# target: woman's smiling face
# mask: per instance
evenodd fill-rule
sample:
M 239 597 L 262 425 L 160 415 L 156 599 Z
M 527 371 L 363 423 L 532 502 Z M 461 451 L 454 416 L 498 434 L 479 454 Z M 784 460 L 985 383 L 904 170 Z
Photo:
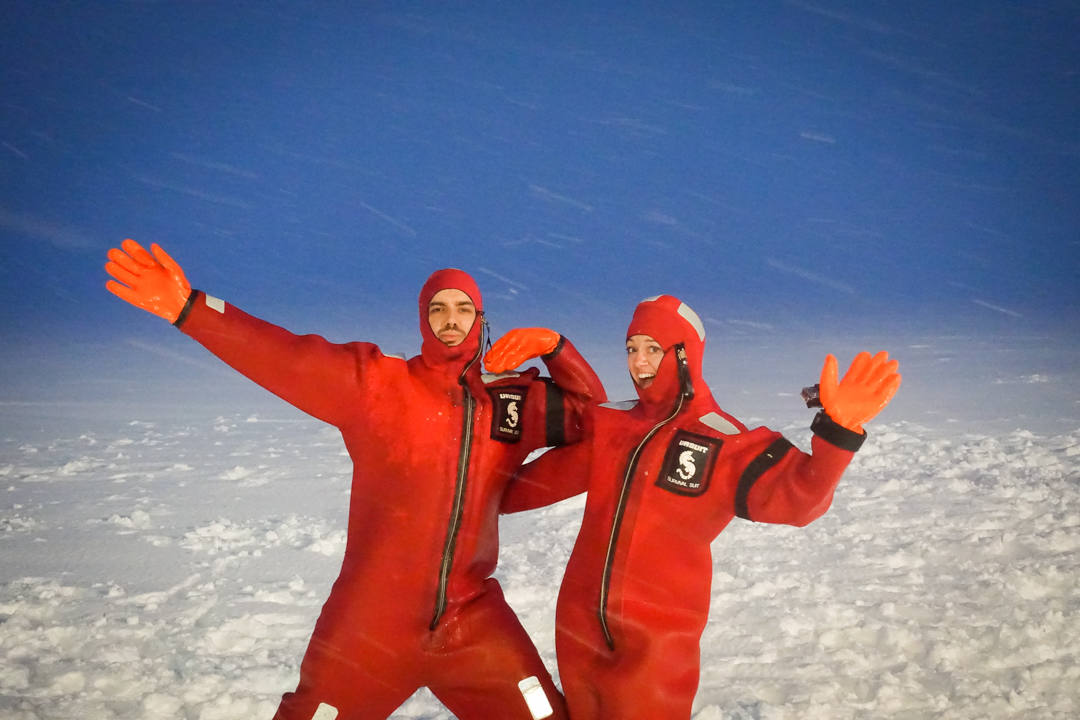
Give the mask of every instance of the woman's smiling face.
M 648 335 L 632 335 L 626 342 L 628 369 L 635 384 L 642 388 L 647 388 L 655 379 L 658 368 L 665 354 L 663 349 L 658 342 Z

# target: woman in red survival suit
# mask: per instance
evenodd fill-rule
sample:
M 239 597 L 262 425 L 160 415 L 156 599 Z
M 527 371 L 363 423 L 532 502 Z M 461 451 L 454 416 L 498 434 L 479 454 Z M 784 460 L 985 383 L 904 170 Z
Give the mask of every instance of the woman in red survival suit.
M 780 434 L 762 426 L 751 430 L 717 406 L 701 376 L 705 332 L 698 315 L 675 297 L 663 295 L 639 303 L 627 331 L 628 365 L 639 401 L 596 406 L 588 419 L 586 440 L 574 446 L 552 450 L 521 469 L 503 502 L 503 512 L 525 511 L 588 490 L 583 522 L 564 575 L 557 604 L 556 649 L 564 693 L 573 720 L 682 720 L 689 719 L 699 677 L 699 640 L 708 618 L 712 572 L 711 542 L 733 518 L 804 526 L 827 511 L 840 476 L 866 437 L 861 427 L 887 404 L 901 382 L 896 363 L 883 352 L 873 357 L 861 352 L 838 384 L 836 358 L 827 356 L 819 387 L 822 410 L 812 421 L 812 454 L 801 452 Z M 515 366 L 525 359 L 514 350 L 513 330 L 490 350 L 484 362 L 494 371 Z

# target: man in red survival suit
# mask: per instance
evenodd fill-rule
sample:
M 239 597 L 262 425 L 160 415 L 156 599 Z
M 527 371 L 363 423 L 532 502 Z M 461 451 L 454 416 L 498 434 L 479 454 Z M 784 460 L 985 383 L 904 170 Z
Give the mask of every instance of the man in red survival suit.
M 275 720 L 361 720 L 385 718 L 417 689 L 426 686 L 462 720 L 566 718 L 565 706 L 529 637 L 504 599 L 493 573 L 498 553 L 498 510 L 507 481 L 532 449 L 579 439 L 582 409 L 589 400 L 604 400 L 603 387 L 571 343 L 550 330 L 533 329 L 525 345 L 529 353 L 542 355 L 554 379 L 541 378 L 536 368 L 487 382 L 479 370 L 484 326 L 482 296 L 472 278 L 458 269 L 439 270 L 428 279 L 419 296 L 422 353 L 408 360 L 387 356 L 371 343 L 333 344 L 315 335 L 297 336 L 190 287 L 180 267 L 156 244 L 150 253 L 130 239 L 108 253 L 109 290 L 128 302 L 169 320 L 235 369 L 310 415 L 338 427 L 354 464 L 346 546 L 341 571 L 319 616 L 301 666 L 297 689 L 283 696 Z
M 900 384 L 896 361 L 889 361 L 886 354 L 860 354 L 838 384 L 835 357 L 827 356 L 819 387 L 823 411 L 812 421 L 812 454 L 803 453 L 778 433 L 763 427 L 751 430 L 717 406 L 701 376 L 705 332 L 699 317 L 673 296 L 662 295 L 639 303 L 627 331 L 628 366 L 639 398 L 636 403 L 599 406 L 588 417 L 586 439 L 574 446 L 552 450 L 522 468 L 504 499 L 503 511 L 512 512 L 539 506 L 588 490 L 583 521 L 562 582 L 557 605 L 556 651 L 566 701 L 573 720 L 688 720 L 699 679 L 699 640 L 708 618 L 712 569 L 710 543 L 735 516 L 755 521 L 805 526 L 829 508 L 838 479 L 866 437 L 860 426 L 883 408 Z M 516 366 L 527 356 L 500 339 L 484 359 L 491 371 Z

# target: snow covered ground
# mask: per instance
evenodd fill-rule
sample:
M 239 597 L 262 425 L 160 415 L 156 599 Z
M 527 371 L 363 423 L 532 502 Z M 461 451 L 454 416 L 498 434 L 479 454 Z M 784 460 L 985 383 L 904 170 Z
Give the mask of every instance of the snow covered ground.
M 932 338 L 892 344 L 906 383 L 846 475 L 830 513 L 804 530 L 735 521 L 716 542 L 712 617 L 703 639 L 703 669 L 694 720 L 818 718 L 1075 718 L 1080 712 L 1080 406 L 1075 344 L 1000 347 L 996 357 L 971 338 Z M 350 463 L 337 433 L 270 398 L 254 404 L 242 378 L 224 379 L 239 390 L 213 410 L 204 405 L 4 402 L 0 441 L 0 716 L 11 720 L 176 718 L 211 720 L 271 717 L 281 693 L 294 687 L 299 659 L 343 552 Z M 578 497 L 542 511 L 504 518 L 500 580 L 552 669 L 554 596 L 584 505 Z M 716 396 L 751 424 L 769 424 L 806 449 L 810 416 L 787 389 L 802 372 L 789 352 L 757 365 L 738 365 L 737 348 L 710 348 L 713 363 L 727 357 L 734 369 L 705 366 Z M 432 720 L 450 717 L 431 695 L 421 691 L 392 717 Z M 717 378 L 741 381 L 738 394 Z

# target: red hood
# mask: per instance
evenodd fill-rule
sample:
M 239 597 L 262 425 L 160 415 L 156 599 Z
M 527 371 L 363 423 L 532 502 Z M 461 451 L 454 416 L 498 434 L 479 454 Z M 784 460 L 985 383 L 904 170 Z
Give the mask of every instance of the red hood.
M 426 365 L 433 367 L 469 362 L 480 350 L 483 323 L 481 319 L 483 310 L 482 297 L 477 285 L 470 275 L 460 269 L 449 268 L 436 271 L 426 281 L 419 294 L 419 316 L 422 341 L 421 354 Z M 477 311 L 477 318 L 462 344 L 451 347 L 439 340 L 432 330 L 428 321 L 428 304 L 434 295 L 443 289 L 457 289 L 467 294 L 473 302 Z
M 627 330 L 626 338 L 639 334 L 649 336 L 660 343 L 665 353 L 657 372 L 657 377 L 647 389 L 634 385 L 644 410 L 649 415 L 665 415 L 672 410 L 680 389 L 675 346 L 681 343 L 686 350 L 688 369 L 696 396 L 708 396 L 708 390 L 702 379 L 702 363 L 705 340 L 704 327 L 699 317 L 691 308 L 674 296 L 661 295 L 641 301 L 637 307 Z

